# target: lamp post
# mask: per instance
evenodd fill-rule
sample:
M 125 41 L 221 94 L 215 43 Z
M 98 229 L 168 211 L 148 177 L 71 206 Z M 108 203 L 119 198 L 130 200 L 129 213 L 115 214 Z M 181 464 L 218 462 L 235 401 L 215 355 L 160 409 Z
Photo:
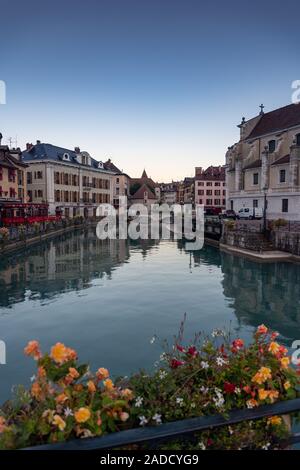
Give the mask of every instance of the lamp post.
M 266 215 L 267 211 L 267 189 L 268 189 L 265 185 L 263 189 L 264 193 L 264 201 L 263 218 L 263 233 L 266 234 L 267 228 L 267 219 Z

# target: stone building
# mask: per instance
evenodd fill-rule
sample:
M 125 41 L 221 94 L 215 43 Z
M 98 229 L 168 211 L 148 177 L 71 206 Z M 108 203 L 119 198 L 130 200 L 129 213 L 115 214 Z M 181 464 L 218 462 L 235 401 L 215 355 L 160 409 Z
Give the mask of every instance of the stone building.
M 104 163 L 97 161 L 87 152 L 80 151 L 78 147 L 72 150 L 37 141 L 36 145 L 28 144 L 26 149 L 22 154 L 22 161 L 28 164 L 27 173 L 27 190 L 29 202 L 39 203 L 44 202 L 49 204 L 49 214 L 60 214 L 66 217 L 72 217 L 80 215 L 86 217 L 95 216 L 98 205 L 102 203 L 113 203 L 113 183 L 114 172 L 105 168 Z
M 115 208 L 119 208 L 119 200 L 120 196 L 124 196 L 128 197 L 129 193 L 130 181 L 130 177 L 112 163 L 111 158 L 104 163 L 105 169 L 110 171 L 114 173 L 112 181 L 113 204 Z
M 246 121 L 244 117 L 239 125 L 240 133 L 240 140 L 229 148 L 226 155 L 227 208 L 237 211 L 243 207 L 260 207 L 264 209 L 266 204 L 266 214 L 268 219 L 284 218 L 288 220 L 300 220 L 300 105 L 292 104 L 264 114 L 262 104 L 259 115 Z
M 197 204 L 204 205 L 204 209 L 213 209 L 219 212 L 226 207 L 226 193 L 225 170 L 225 166 L 210 166 L 205 170 L 200 167 L 195 167 L 195 203 Z

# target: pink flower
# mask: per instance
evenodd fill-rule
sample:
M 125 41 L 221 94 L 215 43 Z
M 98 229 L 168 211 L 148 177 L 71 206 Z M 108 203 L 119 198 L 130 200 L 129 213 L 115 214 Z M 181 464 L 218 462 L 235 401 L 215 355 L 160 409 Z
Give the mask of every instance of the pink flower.
M 180 366 L 184 365 L 184 361 L 180 361 L 176 359 L 172 359 L 171 364 L 170 362 L 170 367 L 174 369 L 178 368 Z

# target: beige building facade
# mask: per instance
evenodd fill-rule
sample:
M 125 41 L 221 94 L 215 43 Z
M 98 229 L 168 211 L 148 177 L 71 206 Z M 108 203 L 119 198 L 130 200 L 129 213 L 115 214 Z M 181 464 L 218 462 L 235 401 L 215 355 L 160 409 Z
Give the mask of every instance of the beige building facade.
M 293 104 L 267 113 L 261 111 L 259 115 L 247 121 L 244 118 L 239 126 L 240 130 L 240 140 L 228 149 L 226 156 L 227 209 L 232 209 L 236 211 L 244 207 L 259 207 L 264 209 L 266 200 L 266 214 L 268 219 L 284 218 L 288 220 L 300 220 L 300 106 Z

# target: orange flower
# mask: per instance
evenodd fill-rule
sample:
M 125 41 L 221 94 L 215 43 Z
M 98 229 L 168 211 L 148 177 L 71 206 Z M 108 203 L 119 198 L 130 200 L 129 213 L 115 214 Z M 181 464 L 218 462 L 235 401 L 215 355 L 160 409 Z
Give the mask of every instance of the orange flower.
M 109 377 L 109 373 L 107 369 L 105 368 L 99 368 L 97 372 L 96 373 L 97 378 L 100 380 L 107 379 Z
M 58 415 L 56 413 L 53 418 L 52 424 L 56 425 L 59 429 L 61 431 L 63 431 L 65 429 L 66 425 L 65 421 Z
M 26 355 L 31 356 L 36 360 L 40 359 L 42 355 L 40 349 L 39 342 L 35 340 L 31 340 L 33 341 L 29 341 L 27 345 L 24 349 L 25 356 Z
M 81 384 L 78 384 L 74 385 L 74 390 L 78 392 L 81 392 L 83 389 L 83 385 Z
M 280 345 L 276 342 L 272 341 L 269 346 L 268 350 L 274 355 L 278 354 L 280 350 Z
M 106 379 L 103 383 L 106 389 L 108 390 L 112 390 L 114 389 L 114 385 L 111 379 Z
M 6 421 L 4 417 L 0 416 L 0 433 L 4 432 L 7 428 Z
M 46 376 L 46 372 L 45 368 L 41 366 L 41 367 L 38 368 L 37 375 L 40 378 L 45 378 Z
M 286 381 L 283 385 L 286 391 L 287 390 L 291 387 L 291 385 L 289 381 Z
M 257 406 L 258 406 L 258 402 L 254 399 L 253 398 L 249 399 L 246 403 L 247 407 L 249 408 L 253 408 Z
M 264 389 L 259 389 L 258 391 L 259 399 L 261 400 L 265 400 L 269 395 L 269 391 L 268 391 Z
M 67 374 L 71 377 L 73 378 L 71 379 L 77 379 L 80 375 L 76 369 L 72 367 L 69 368 L 69 374 Z
M 88 389 L 90 393 L 95 393 L 96 391 L 96 387 L 93 381 L 91 380 L 89 380 L 87 384 Z
M 252 381 L 260 385 L 260 384 L 264 383 L 267 379 L 271 379 L 271 369 L 266 367 L 261 367 L 257 373 L 256 373 L 252 379 Z
M 259 326 L 258 325 L 257 332 L 257 333 L 262 334 L 266 334 L 268 332 L 268 328 L 263 324 Z
M 40 400 L 42 397 L 42 389 L 39 383 L 38 382 L 34 382 L 32 385 L 31 390 L 31 395 L 38 400 Z
M 280 359 L 281 366 L 282 368 L 287 369 L 289 367 L 290 361 L 289 357 L 284 357 Z
M 64 401 L 68 400 L 68 396 L 64 393 L 60 393 L 62 394 L 57 395 L 56 399 L 55 397 L 56 403 L 60 404 L 66 402 Z
M 275 390 L 271 390 L 270 392 L 269 390 L 269 398 L 273 404 L 274 400 L 275 402 L 275 399 L 277 399 L 279 395 L 279 392 Z
M 127 388 L 121 391 L 121 396 L 124 398 L 128 398 L 126 399 L 131 400 L 133 398 L 133 394 L 132 390 L 131 390 Z
M 83 423 L 89 420 L 91 415 L 90 411 L 88 408 L 82 407 L 77 411 L 75 412 L 74 417 L 75 415 L 75 420 L 79 423 Z
M 268 418 L 267 424 L 268 423 L 270 425 L 280 425 L 282 421 L 281 417 L 277 416 L 275 416 Z
M 62 343 L 57 342 L 51 349 L 50 357 L 58 364 L 62 364 L 70 360 L 76 359 L 77 355 L 75 351 L 70 348 L 68 348 Z

